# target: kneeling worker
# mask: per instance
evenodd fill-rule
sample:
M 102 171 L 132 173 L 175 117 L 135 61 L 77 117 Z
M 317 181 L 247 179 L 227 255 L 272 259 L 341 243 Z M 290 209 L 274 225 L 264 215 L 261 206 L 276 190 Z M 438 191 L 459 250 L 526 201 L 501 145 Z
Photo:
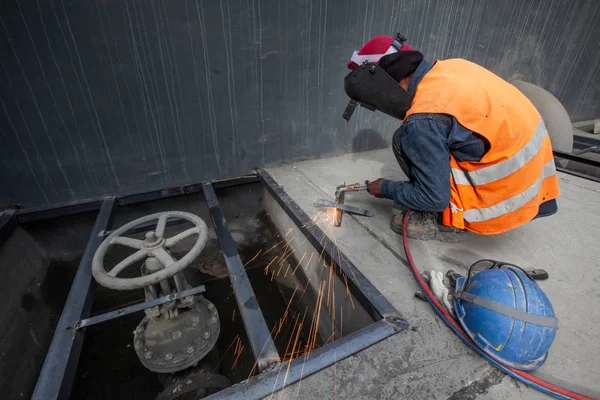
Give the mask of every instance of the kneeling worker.
M 398 162 L 408 178 L 408 182 L 377 179 L 368 186 L 369 193 L 376 197 L 391 198 L 400 209 L 417 211 L 410 219 L 407 235 L 413 239 L 455 241 L 466 230 L 482 234 L 498 234 L 525 224 L 535 218 L 556 214 L 559 190 L 550 139 L 542 118 L 536 108 L 518 89 L 486 69 L 465 59 L 450 59 L 431 63 L 424 60 L 422 54 L 405 45 L 403 37 L 378 36 L 368 41 L 360 51 L 354 53 L 348 66 L 351 71 L 345 79 L 345 89 L 351 100 L 343 117 L 349 119 L 357 103 L 371 110 L 377 109 L 402 120 L 403 124 L 394 134 L 392 148 Z M 403 214 L 393 215 L 390 228 L 401 234 Z

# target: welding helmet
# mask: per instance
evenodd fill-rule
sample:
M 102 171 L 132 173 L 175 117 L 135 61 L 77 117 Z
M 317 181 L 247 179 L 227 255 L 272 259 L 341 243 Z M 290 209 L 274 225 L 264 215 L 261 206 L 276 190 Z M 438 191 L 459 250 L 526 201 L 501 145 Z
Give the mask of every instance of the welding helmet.
M 558 324 L 552 305 L 543 291 L 527 273 L 517 266 L 491 260 L 481 260 L 471 266 L 467 278 L 461 277 L 457 279 L 454 300 L 454 306 L 458 321 L 467 334 L 483 352 L 502 364 L 521 370 L 533 370 L 538 368 L 545 362 L 550 347 L 554 340 Z
M 399 34 L 394 39 L 387 37 L 377 37 L 381 38 L 389 38 L 391 45 L 387 42 L 389 49 L 381 55 L 363 56 L 358 52 L 354 52 L 351 62 L 347 65 L 353 70 L 344 78 L 344 87 L 346 94 L 351 97 L 342 117 L 348 121 L 351 117 L 355 109 L 359 105 L 372 111 L 378 110 L 393 117 L 403 120 L 412 102 L 412 96 L 400 86 L 398 82 L 387 73 L 377 64 L 379 59 L 383 56 L 397 51 L 401 51 L 403 47 L 408 47 L 403 43 L 407 40 Z

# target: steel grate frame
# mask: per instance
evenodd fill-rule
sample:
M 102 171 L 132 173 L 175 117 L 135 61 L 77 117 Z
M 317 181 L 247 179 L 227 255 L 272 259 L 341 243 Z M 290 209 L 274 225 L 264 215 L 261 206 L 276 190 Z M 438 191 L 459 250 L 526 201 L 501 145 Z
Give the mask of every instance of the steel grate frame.
M 97 198 L 50 207 L 26 209 L 2 214 L 0 220 L 0 243 L 21 223 L 44 220 L 98 210 L 96 220 L 71 287 L 34 391 L 32 399 L 68 399 L 72 388 L 85 334 L 85 329 L 72 329 L 74 323 L 89 317 L 93 302 L 93 280 L 91 274 L 91 261 L 94 253 L 111 228 L 114 215 L 119 206 L 202 192 L 205 198 L 224 258 L 252 352 L 257 363 L 259 374 L 208 397 L 212 399 L 232 399 L 237 398 L 258 399 L 304 378 L 407 328 L 408 324 L 402 319 L 397 311 L 325 234 L 291 198 L 265 170 L 259 169 L 255 174 L 229 179 L 156 190 L 117 197 Z M 326 262 L 335 264 L 335 271 L 339 278 L 346 277 L 350 291 L 374 321 L 361 329 L 311 351 L 308 357 L 300 357 L 282 363 L 259 306 L 222 212 L 214 189 L 241 185 L 260 182 L 281 207 L 316 250 L 322 254 Z M 280 378 L 283 369 L 286 379 Z

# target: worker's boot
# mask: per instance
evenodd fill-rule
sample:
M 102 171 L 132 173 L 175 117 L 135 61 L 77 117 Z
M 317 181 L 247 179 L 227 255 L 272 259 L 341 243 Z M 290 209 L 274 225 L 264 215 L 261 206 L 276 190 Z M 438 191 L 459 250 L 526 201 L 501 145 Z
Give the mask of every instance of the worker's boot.
M 393 216 L 398 215 L 403 215 L 410 210 L 399 205 L 394 203 L 392 206 L 392 214 Z
M 463 241 L 466 231 L 451 227 L 446 226 L 440 223 L 436 214 L 427 212 L 413 212 L 408 222 L 407 231 L 407 237 L 419 240 L 438 240 L 444 242 L 450 242 L 454 243 Z M 393 231 L 399 234 L 403 234 L 403 226 L 404 214 L 392 215 L 390 226 Z

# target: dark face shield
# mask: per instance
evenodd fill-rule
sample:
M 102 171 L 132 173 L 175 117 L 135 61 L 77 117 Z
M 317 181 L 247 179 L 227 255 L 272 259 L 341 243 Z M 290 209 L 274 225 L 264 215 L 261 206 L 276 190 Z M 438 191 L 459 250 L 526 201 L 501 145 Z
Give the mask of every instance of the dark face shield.
M 360 105 L 372 111 L 378 110 L 393 117 L 403 120 L 407 111 L 411 107 L 412 96 L 405 90 L 377 64 L 369 63 L 365 63 L 352 71 L 345 77 L 344 82 L 345 93 L 351 98 L 342 117 L 348 121 L 351 117 L 357 105 Z

